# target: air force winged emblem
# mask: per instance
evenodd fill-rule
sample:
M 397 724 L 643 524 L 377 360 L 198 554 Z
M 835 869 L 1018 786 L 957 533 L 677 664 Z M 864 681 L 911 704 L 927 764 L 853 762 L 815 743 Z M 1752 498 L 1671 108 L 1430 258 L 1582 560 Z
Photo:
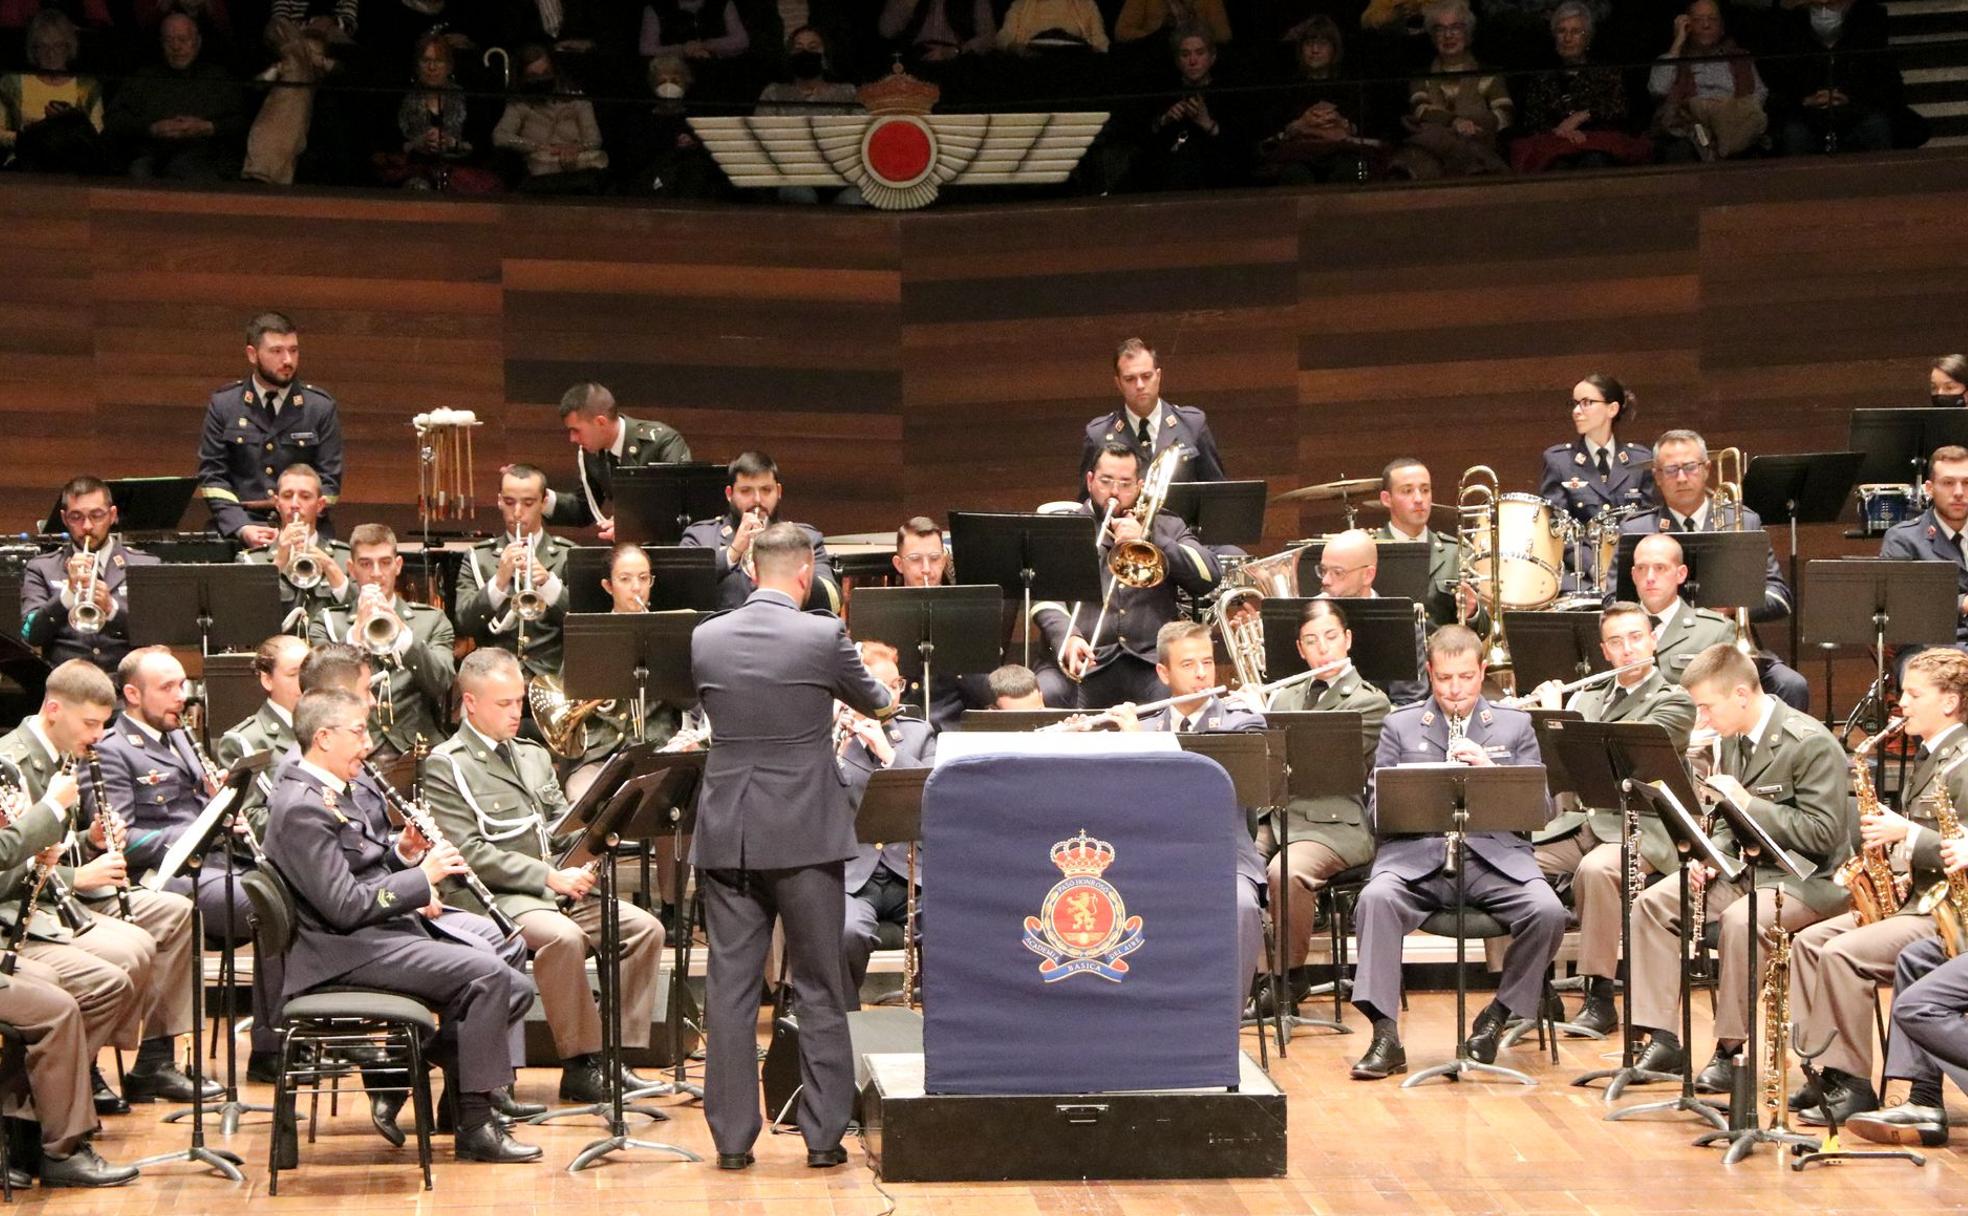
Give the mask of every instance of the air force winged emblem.
M 943 185 L 1047 184 L 1065 181 L 1107 120 L 1105 112 L 930 115 L 941 89 L 903 73 L 899 66 L 893 75 L 858 90 L 867 114 L 794 116 L 692 117 L 690 125 L 734 185 L 741 187 L 856 186 L 871 205 L 887 210 L 919 209 L 935 199 Z
M 1049 855 L 1065 876 L 1049 891 L 1038 917 L 1025 917 L 1023 944 L 1043 959 L 1038 968 L 1045 983 L 1052 983 L 1085 971 L 1119 984 L 1131 970 L 1124 958 L 1142 946 L 1142 917 L 1128 915 L 1120 893 L 1100 876 L 1115 858 L 1115 848 L 1107 842 L 1093 839 L 1083 829 L 1077 836 L 1055 843 Z

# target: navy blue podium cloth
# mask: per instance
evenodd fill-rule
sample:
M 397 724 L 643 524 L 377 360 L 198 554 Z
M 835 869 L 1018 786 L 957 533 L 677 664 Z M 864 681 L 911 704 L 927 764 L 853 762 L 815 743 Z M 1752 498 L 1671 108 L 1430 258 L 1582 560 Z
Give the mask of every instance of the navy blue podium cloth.
M 922 805 L 925 854 L 936 875 L 924 884 L 924 1037 L 927 1092 L 945 1094 L 1043 1094 L 1235 1086 L 1238 1080 L 1240 999 L 1235 885 L 1238 838 L 1248 831 L 1227 773 L 1207 757 L 1173 752 L 1098 756 L 973 756 L 942 764 L 927 782 Z

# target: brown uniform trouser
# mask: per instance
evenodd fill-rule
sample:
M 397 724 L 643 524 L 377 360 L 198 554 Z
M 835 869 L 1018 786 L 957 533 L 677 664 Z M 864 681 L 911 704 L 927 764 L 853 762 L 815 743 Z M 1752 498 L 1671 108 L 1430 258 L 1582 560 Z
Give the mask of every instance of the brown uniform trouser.
M 1682 952 L 1680 937 L 1679 882 L 1661 882 L 1648 889 L 1634 905 L 1631 971 L 1634 1025 L 1679 1034 Z M 1720 920 L 1719 969 L 1714 1035 L 1718 1041 L 1738 1042 L 1746 1038 L 1751 987 L 1748 971 L 1748 904 L 1745 886 L 1710 880 L 1707 907 L 1708 920 Z M 1757 892 L 1760 932 L 1759 965 L 1767 958 L 1775 916 L 1776 890 L 1764 887 Z M 1794 933 L 1819 921 L 1824 915 L 1788 893 L 1783 900 L 1783 927 Z
M 1892 984 L 1897 960 L 1904 947 L 1937 934 L 1931 916 L 1913 914 L 1894 916 L 1860 927 L 1853 914 L 1847 913 L 1805 928 L 1792 940 L 1792 1015 L 1799 1025 L 1798 1044 L 1814 1049 L 1831 1035 L 1830 1045 L 1816 1063 L 1859 1077 L 1871 1076 L 1879 984 Z
M 22 948 L 22 957 L 47 966 L 55 982 L 75 998 L 83 1016 L 90 1057 L 107 1044 L 126 1050 L 136 1049 L 156 958 L 156 945 L 141 927 L 113 918 L 94 916 L 92 927 L 65 943 L 29 940 Z
M 193 952 L 190 931 L 191 901 L 184 896 L 136 888 L 130 892 L 132 923 L 152 940 L 154 951 L 147 988 L 139 994 L 127 1019 L 116 1028 L 112 1041 L 120 1047 L 139 1038 L 170 1037 L 190 1031 L 192 1019 L 191 967 Z M 90 901 L 99 922 L 117 919 L 117 905 L 112 901 Z
M 602 910 L 600 899 L 592 894 L 566 912 L 537 909 L 515 917 L 533 957 L 533 976 L 561 1059 L 601 1051 L 602 1033 L 599 1011 L 588 982 L 585 961 L 589 948 L 599 944 Z M 647 1046 L 656 1002 L 664 931 L 659 919 L 627 902 L 620 900 L 622 1044 L 632 1048 Z
M 1621 848 L 1617 842 L 1600 842 L 1588 823 L 1570 836 L 1538 845 L 1533 853 L 1541 871 L 1548 875 L 1573 874 L 1573 903 L 1579 922 L 1578 970 L 1583 975 L 1609 979 L 1615 977 L 1621 946 L 1621 903 L 1622 899 Z M 1653 871 L 1643 858 L 1639 862 L 1643 875 Z
M 53 1156 L 66 1157 L 80 1147 L 98 1125 L 91 1098 L 90 1064 L 92 1059 L 82 1012 L 75 998 L 59 986 L 46 968 L 23 958 L 19 971 L 0 987 L 0 1019 L 18 1030 L 25 1044 L 24 1085 L 41 1128 L 43 1149 Z M 0 1078 L 0 1092 L 16 1095 L 21 1077 Z
M 1319 894 L 1332 876 L 1348 868 L 1348 862 L 1329 846 L 1319 841 L 1293 839 L 1287 851 L 1274 854 L 1268 864 L 1269 886 L 1269 905 L 1274 916 L 1283 903 L 1281 890 L 1286 872 L 1293 885 L 1289 897 L 1290 922 L 1287 928 L 1289 967 L 1304 965 L 1315 924 Z

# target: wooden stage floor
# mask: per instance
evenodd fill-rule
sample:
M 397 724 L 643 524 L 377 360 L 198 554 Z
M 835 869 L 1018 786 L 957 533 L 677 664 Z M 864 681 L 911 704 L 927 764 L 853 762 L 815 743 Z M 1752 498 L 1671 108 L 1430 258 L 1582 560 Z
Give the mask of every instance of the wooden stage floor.
M 244 1186 L 176 1164 L 154 1168 L 129 1187 L 102 1192 L 36 1190 L 16 1199 L 28 1209 L 88 1216 L 142 1216 L 225 1212 L 380 1213 L 491 1212 L 516 1216 L 741 1213 L 759 1216 L 873 1216 L 885 1212 L 993 1216 L 1059 1212 L 1106 1216 L 1263 1213 L 1588 1213 L 1615 1216 L 1696 1211 L 1865 1213 L 1968 1209 L 1968 1160 L 1945 1148 L 1929 1152 L 1926 1167 L 1869 1161 L 1789 1173 L 1767 1148 L 1725 1170 L 1716 1150 L 1690 1147 L 1696 1126 L 1687 1116 L 1608 1124 L 1599 1093 L 1570 1087 L 1569 1077 L 1599 1065 L 1607 1044 L 1567 1040 L 1556 1068 L 1529 1043 L 1502 1057 L 1539 1077 L 1536 1089 L 1501 1082 L 1442 1083 L 1403 1092 L 1395 1081 L 1353 1083 L 1346 1069 L 1367 1044 L 1359 1014 L 1348 1011 L 1353 1036 L 1304 1031 L 1272 1072 L 1289 1094 L 1289 1171 L 1283 1179 L 1117 1184 L 877 1184 L 856 1141 L 845 1168 L 810 1172 L 798 1135 L 765 1136 L 752 1170 L 734 1174 L 645 1154 L 569 1176 L 564 1165 L 602 1129 L 584 1121 L 522 1131 L 547 1151 L 539 1165 L 502 1167 L 453 1163 L 447 1138 L 436 1140 L 436 1189 L 426 1195 L 417 1185 L 413 1149 L 390 1150 L 347 1102 L 316 1144 L 302 1146 L 302 1169 L 282 1175 L 282 1194 L 270 1201 L 265 1193 L 266 1115 L 229 1138 L 210 1137 L 246 1157 Z M 1453 995 L 1414 995 L 1405 1033 L 1412 1069 L 1434 1063 L 1452 1051 Z M 98 1146 L 118 1162 L 181 1146 L 185 1132 L 156 1123 L 159 1107 L 139 1107 L 134 1115 L 109 1119 Z M 682 1106 L 669 1123 L 633 1127 L 710 1156 L 711 1145 L 700 1110 Z M 521 1076 L 523 1097 L 550 1099 L 555 1073 L 531 1069 Z M 1706 999 L 1697 997 L 1697 1045 L 1706 1052 Z M 1962 1094 L 1948 1091 L 1958 1120 L 1964 1115 Z M 264 1102 L 266 1087 L 251 1086 L 247 1096 Z

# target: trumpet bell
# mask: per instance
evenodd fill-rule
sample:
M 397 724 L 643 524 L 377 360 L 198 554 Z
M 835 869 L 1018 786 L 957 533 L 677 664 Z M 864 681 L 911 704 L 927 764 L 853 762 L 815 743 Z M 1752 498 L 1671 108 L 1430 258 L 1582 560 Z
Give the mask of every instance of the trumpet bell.
M 297 556 L 290 562 L 286 576 L 289 583 L 296 588 L 302 590 L 311 590 L 322 582 L 324 574 L 319 562 L 310 556 Z
M 522 620 L 530 623 L 538 621 L 546 615 L 548 606 L 546 599 L 536 591 L 528 589 L 516 593 L 513 598 L 513 612 Z
M 92 634 L 99 633 L 106 623 L 104 615 L 92 600 L 85 602 L 79 602 L 69 613 L 69 627 L 76 632 L 83 634 Z
M 385 655 L 394 652 L 401 633 L 401 623 L 392 615 L 372 617 L 365 625 L 362 636 L 363 647 L 372 654 Z

